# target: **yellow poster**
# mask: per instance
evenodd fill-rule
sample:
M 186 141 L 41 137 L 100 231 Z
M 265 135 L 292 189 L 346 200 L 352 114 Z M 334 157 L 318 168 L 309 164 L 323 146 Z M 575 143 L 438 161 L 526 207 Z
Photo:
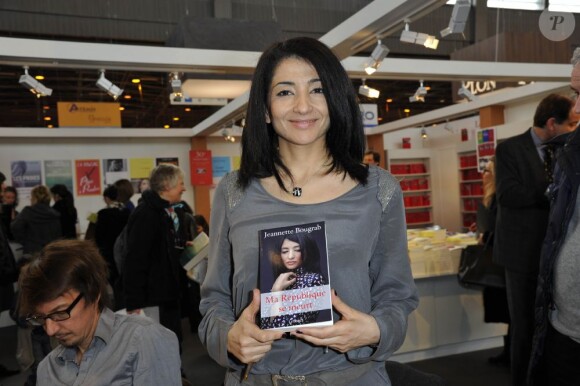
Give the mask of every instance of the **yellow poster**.
M 80 102 L 57 102 L 57 106 L 59 127 L 121 127 L 121 116 L 119 108 L 120 104 L 116 102 L 100 102 L 96 103 Z
M 148 178 L 151 172 L 154 167 L 154 158 L 130 158 L 129 161 L 129 165 L 130 177 L 132 180 L 135 179 Z
M 232 156 L 232 170 L 239 170 L 241 161 L 241 157 L 239 156 Z

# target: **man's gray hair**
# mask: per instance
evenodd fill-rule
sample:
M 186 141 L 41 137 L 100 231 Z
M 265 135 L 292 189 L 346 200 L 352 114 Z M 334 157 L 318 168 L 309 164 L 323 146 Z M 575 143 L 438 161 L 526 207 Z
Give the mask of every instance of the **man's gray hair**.
M 579 64 L 580 62 L 580 47 L 578 47 L 574 50 L 573 55 L 571 61 L 572 65 L 575 66 Z
M 150 177 L 150 189 L 156 192 L 156 193 L 160 193 L 166 190 L 173 188 L 178 184 L 179 178 L 183 178 L 184 174 L 182 170 L 178 167 L 174 165 L 168 164 L 161 164 L 152 170 Z

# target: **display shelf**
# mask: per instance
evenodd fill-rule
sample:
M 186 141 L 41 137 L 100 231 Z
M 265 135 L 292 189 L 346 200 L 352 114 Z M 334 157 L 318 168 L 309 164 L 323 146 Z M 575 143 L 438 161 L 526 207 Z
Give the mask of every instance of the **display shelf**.
M 391 150 L 387 152 L 388 169 L 394 177 L 398 179 L 403 195 L 407 225 L 409 228 L 432 225 L 433 223 L 433 209 L 431 200 L 430 159 L 427 152 L 408 149 L 403 150 L 405 151 Z
M 483 183 L 482 176 L 477 167 L 477 157 L 475 151 L 463 152 L 458 154 L 459 160 L 459 167 L 458 171 L 459 175 L 460 203 L 461 223 L 464 231 L 469 229 L 470 225 L 476 222 L 477 208 L 483 197 Z

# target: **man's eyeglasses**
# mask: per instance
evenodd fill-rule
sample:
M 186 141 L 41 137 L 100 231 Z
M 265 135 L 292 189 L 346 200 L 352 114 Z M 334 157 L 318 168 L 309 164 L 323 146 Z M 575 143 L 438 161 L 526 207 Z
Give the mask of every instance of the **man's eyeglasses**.
M 60 311 L 56 311 L 51 313 L 47 315 L 33 315 L 26 318 L 26 320 L 30 325 L 35 326 L 41 326 L 45 324 L 47 318 L 53 321 L 58 322 L 66 320 L 71 317 L 70 313 L 82 298 L 84 293 L 80 293 L 67 309 Z

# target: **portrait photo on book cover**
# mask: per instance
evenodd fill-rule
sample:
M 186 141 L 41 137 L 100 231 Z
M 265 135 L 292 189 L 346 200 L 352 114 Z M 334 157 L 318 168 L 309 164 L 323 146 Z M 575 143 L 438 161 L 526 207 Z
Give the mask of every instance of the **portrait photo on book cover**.
M 260 267 L 259 284 L 261 295 L 260 325 L 262 329 L 274 329 L 287 331 L 294 330 L 304 325 L 309 327 L 329 325 L 333 322 L 325 225 L 324 221 L 293 225 L 259 231 L 260 249 Z

